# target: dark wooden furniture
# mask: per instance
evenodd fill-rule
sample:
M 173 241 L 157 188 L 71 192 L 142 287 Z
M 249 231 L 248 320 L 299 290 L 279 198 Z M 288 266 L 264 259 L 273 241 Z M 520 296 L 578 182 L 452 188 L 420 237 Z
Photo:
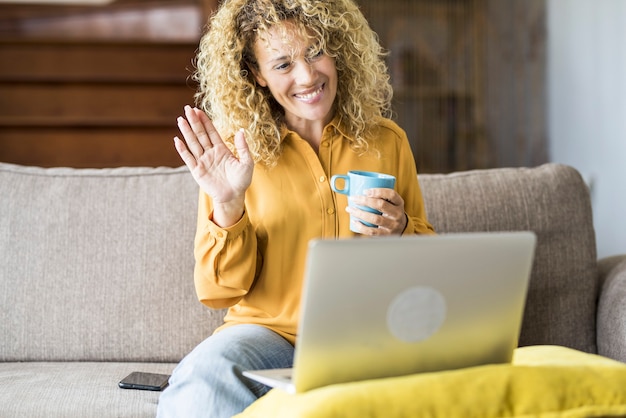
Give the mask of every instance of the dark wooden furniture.
M 176 119 L 185 104 L 192 104 L 195 87 L 190 78 L 196 43 L 118 42 L 87 42 L 27 40 L 1 40 L 0 45 L 0 161 L 31 165 L 89 167 L 158 165 L 177 166 L 183 164 L 173 147 L 172 137 L 177 134 Z

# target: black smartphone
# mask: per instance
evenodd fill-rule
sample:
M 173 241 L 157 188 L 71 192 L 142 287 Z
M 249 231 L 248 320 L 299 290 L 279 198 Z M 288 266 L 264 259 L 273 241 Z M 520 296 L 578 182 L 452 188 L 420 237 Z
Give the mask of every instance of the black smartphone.
M 124 378 L 118 384 L 120 388 L 129 389 L 134 389 L 156 391 L 161 391 L 167 386 L 170 375 L 141 372 L 133 372 Z

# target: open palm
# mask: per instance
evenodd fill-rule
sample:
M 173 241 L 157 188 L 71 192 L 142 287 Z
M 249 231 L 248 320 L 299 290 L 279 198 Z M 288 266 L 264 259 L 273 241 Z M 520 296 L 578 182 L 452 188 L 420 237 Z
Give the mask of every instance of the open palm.
M 243 201 L 243 197 L 251 182 L 254 165 L 242 130 L 235 134 L 235 147 L 239 156 L 235 156 L 225 144 L 209 118 L 204 112 L 199 109 L 185 106 L 185 118 L 178 117 L 178 126 L 184 138 L 184 142 L 176 136 L 175 140 L 176 149 L 201 189 L 211 197 L 214 204 L 227 203 L 233 201 Z

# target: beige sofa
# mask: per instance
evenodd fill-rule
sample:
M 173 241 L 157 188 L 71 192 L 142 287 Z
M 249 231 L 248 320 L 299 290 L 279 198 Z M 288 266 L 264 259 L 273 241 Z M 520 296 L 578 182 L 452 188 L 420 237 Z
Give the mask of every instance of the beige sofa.
M 206 310 L 195 298 L 192 275 L 194 261 L 192 251 L 196 217 L 197 187 L 185 168 L 46 169 L 0 164 L 0 417 L 154 417 L 159 393 L 119 389 L 116 382 L 133 370 L 169 373 L 178 361 L 220 323 L 223 312 Z M 563 165 L 549 164 L 535 168 L 499 169 L 419 176 L 429 216 L 438 232 L 534 230 L 539 238 L 519 345 L 553 344 L 561 345 L 626 361 L 626 255 L 597 262 L 589 196 L 585 183 L 574 169 Z

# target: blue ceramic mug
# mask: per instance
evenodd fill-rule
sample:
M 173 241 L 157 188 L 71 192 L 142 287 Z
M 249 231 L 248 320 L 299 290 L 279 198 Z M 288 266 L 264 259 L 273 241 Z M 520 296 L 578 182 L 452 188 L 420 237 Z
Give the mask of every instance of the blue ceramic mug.
M 351 198 L 353 196 L 363 195 L 365 190 L 375 188 L 394 188 L 396 179 L 393 175 L 367 171 L 349 171 L 347 175 L 333 175 L 330 182 L 331 187 L 334 192 L 343 194 L 348 196 L 348 206 L 354 207 L 373 213 L 380 214 L 382 213 L 370 207 L 357 205 L 354 204 Z M 351 230 L 355 232 L 352 228 L 353 221 L 357 220 L 363 224 L 370 227 L 377 227 L 376 225 L 351 217 Z M 343 187 L 339 188 L 336 183 L 339 179 L 343 180 Z

